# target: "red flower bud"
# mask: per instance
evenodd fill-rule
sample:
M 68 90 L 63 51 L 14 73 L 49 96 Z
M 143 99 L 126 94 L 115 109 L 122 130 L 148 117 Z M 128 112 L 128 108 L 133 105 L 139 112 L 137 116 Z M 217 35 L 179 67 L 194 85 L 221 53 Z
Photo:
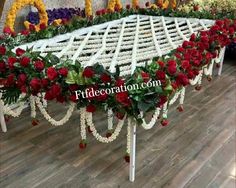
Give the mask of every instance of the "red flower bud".
M 83 72 L 83 77 L 90 78 L 92 78 L 94 76 L 94 72 L 92 68 L 88 67 L 86 67 Z
M 89 104 L 86 108 L 86 109 L 87 112 L 91 112 L 92 113 L 96 111 L 96 107 L 92 104 Z
M 45 30 L 47 26 L 46 25 L 45 23 L 41 23 L 39 27 L 40 27 L 40 30 Z
M 47 70 L 47 76 L 49 79 L 50 80 L 55 80 L 57 78 L 58 74 L 55 68 L 53 67 L 49 67 Z
M 18 48 L 16 50 L 16 55 L 18 56 L 22 56 L 25 52 L 25 50 Z
M 107 83 L 111 82 L 111 78 L 110 75 L 109 75 L 105 73 L 104 73 L 100 76 L 100 80 L 101 79 L 103 83 Z
M 18 60 L 14 57 L 9 57 L 7 61 L 8 63 L 9 69 L 13 69 L 14 67 L 14 65 L 17 61 Z
M 5 55 L 6 53 L 6 48 L 5 47 L 1 45 L 0 48 L 0 55 Z
M 29 59 L 31 58 L 24 56 L 26 57 L 22 57 L 20 61 L 21 66 L 26 67 L 28 66 L 31 60 Z
M 67 77 L 68 71 L 68 69 L 66 68 L 60 68 L 58 71 L 58 73 L 64 77 Z
M 44 63 L 42 61 L 38 60 L 39 61 L 35 61 L 34 64 L 35 69 L 40 72 L 44 69 Z

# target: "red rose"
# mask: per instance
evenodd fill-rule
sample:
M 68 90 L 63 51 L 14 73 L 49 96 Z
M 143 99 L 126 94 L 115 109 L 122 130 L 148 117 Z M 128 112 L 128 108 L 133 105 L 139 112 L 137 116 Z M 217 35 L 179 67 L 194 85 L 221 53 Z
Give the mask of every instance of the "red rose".
M 190 64 L 188 60 L 182 60 L 181 63 L 181 67 L 185 70 L 189 68 L 190 66 Z
M 130 10 L 129 9 L 132 7 L 130 6 L 132 5 L 128 4 L 126 5 L 126 9 Z
M 156 62 L 159 64 L 160 68 L 164 68 L 164 62 L 160 61 Z
M 166 119 L 163 119 L 161 122 L 162 126 L 167 126 L 169 123 L 170 122 Z
M 201 41 L 204 43 L 208 43 L 209 41 L 208 37 L 206 36 L 201 36 Z
M 215 24 L 221 27 L 223 27 L 221 26 L 225 23 L 221 20 L 216 20 Z
M 83 72 L 83 77 L 90 78 L 92 78 L 94 76 L 94 72 L 92 68 L 88 67 L 86 67 Z
M 121 93 L 116 93 L 115 96 L 116 101 L 117 101 L 123 105 L 123 106 L 127 107 L 131 105 L 131 102 L 129 98 L 128 92 L 119 92 Z
M 103 83 L 107 83 L 111 82 L 111 78 L 110 75 L 109 75 L 105 73 L 104 73 L 100 76 L 100 80 L 101 79 Z
M 7 61 L 8 63 L 9 68 L 12 69 L 14 68 L 14 65 L 17 61 L 18 60 L 14 57 L 9 57 Z
M 173 89 L 176 90 L 178 88 L 178 84 L 176 82 L 172 82 L 171 84 Z
M 35 25 L 31 24 L 29 26 L 29 30 L 31 31 L 35 31 L 36 30 Z
M 96 111 L 96 107 L 92 104 L 90 104 L 86 107 L 86 111 L 92 113 Z
M 193 33 L 190 38 L 190 41 L 195 41 L 196 39 L 196 35 L 197 34 Z
M 26 74 L 22 73 L 23 74 L 19 74 L 18 78 L 18 82 L 23 83 L 21 84 L 25 84 L 26 80 L 27 82 L 27 78 Z
M 75 94 L 74 94 L 70 96 L 69 99 L 71 101 L 75 103 L 77 102 L 77 99 Z
M 158 70 L 157 72 L 156 70 L 156 75 L 157 79 L 161 80 L 165 80 L 165 72 L 163 71 Z
M 201 62 L 197 59 L 193 61 L 193 65 L 195 66 L 199 66 Z
M 101 11 L 102 15 L 103 15 L 107 13 L 107 10 L 106 9 L 102 9 Z
M 38 60 L 39 61 L 35 61 L 34 64 L 35 69 L 40 72 L 44 69 L 44 63 L 42 61 Z
M 168 66 L 175 66 L 176 68 L 176 61 L 174 60 L 170 60 L 167 62 Z
M 102 14 L 101 10 L 97 10 L 96 13 L 97 16 L 100 16 Z
M 12 73 L 7 76 L 7 80 L 6 85 L 9 87 L 13 85 L 14 85 L 15 81 L 15 75 Z
M 61 86 L 58 84 L 53 84 L 51 88 L 51 93 L 54 98 L 57 96 L 59 96 L 61 93 Z
M 125 84 L 125 82 L 122 78 L 118 78 L 116 81 L 115 85 L 119 87 L 122 86 L 126 85 Z
M 182 47 L 178 47 L 176 50 L 178 51 L 176 52 L 181 52 L 181 53 L 185 51 L 186 50 Z
M 5 72 L 6 68 L 5 62 L 4 61 L 0 61 L 0 72 Z
M 188 85 L 189 84 L 189 80 L 187 76 L 185 74 L 181 73 L 180 73 L 177 75 L 176 82 L 184 86 Z
M 199 70 L 195 69 L 193 71 L 194 75 L 198 75 L 199 74 Z
M 55 80 L 57 78 L 58 74 L 55 68 L 53 67 L 49 67 L 47 70 L 47 76 L 49 79 L 50 80 Z
M 38 92 L 41 88 L 41 82 L 39 78 L 34 78 L 30 81 L 30 85 L 31 89 L 35 92 Z
M 44 98 L 46 100 L 53 100 L 54 98 L 51 92 L 51 90 L 47 91 L 46 92 Z
M 41 80 L 41 81 L 43 88 L 47 88 L 47 87 L 49 83 L 48 79 L 44 78 Z
M 173 66 L 168 66 L 167 70 L 170 75 L 171 75 L 175 74 L 177 70 L 176 66 L 172 65 Z
M 189 47 L 189 42 L 188 41 L 184 41 L 182 45 L 183 48 L 185 48 Z
M 67 77 L 68 71 L 68 69 L 66 68 L 60 68 L 58 71 L 58 73 L 64 77 Z
M 22 35 L 27 36 L 31 33 L 27 30 L 24 30 L 20 32 Z
M 181 54 L 177 53 L 175 53 L 175 57 L 179 59 L 183 58 L 182 57 Z
M 5 55 L 6 53 L 6 48 L 5 47 L 1 45 L 0 48 L 0 55 Z
M 150 79 L 150 75 L 147 73 L 143 71 L 142 70 L 141 75 L 143 80 L 146 84 Z
M 188 70 L 188 74 L 187 75 L 189 79 L 193 79 L 195 75 L 193 71 L 192 70 Z
M 13 33 L 11 29 L 9 28 L 11 27 L 4 27 L 3 32 L 4 33 L 10 35 L 14 34 Z
M 40 30 L 45 30 L 46 28 L 46 24 L 45 23 L 41 23 L 39 27 L 40 27 Z
M 16 50 L 16 55 L 18 56 L 22 56 L 25 52 L 25 50 L 18 48 Z
M 22 57 L 20 60 L 20 62 L 21 66 L 26 67 L 28 66 L 31 60 L 29 59 L 31 58 L 24 56 L 26 57 Z
M 118 112 L 115 114 L 116 116 L 119 120 L 123 120 L 123 119 L 125 115 L 126 114 L 120 113 L 122 112 Z
M 212 54 L 209 52 L 207 52 L 205 58 L 206 56 L 207 61 L 208 60 L 212 59 Z
M 23 87 L 22 85 L 20 89 L 22 93 L 27 93 L 27 88 L 24 84 Z
M 166 97 L 168 96 L 160 96 L 159 99 L 159 101 L 157 105 L 159 107 L 161 107 L 166 103 L 168 98 Z
M 73 85 L 69 85 L 69 89 L 72 93 L 73 92 L 79 89 L 79 86 L 76 84 L 71 84 Z

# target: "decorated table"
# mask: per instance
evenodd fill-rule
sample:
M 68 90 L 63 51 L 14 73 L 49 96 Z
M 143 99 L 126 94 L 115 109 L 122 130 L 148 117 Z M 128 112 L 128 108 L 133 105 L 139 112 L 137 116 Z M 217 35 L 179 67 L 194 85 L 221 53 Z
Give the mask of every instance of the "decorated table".
M 69 20 L 58 19 L 53 21 L 52 25 L 48 25 L 48 18 L 43 2 L 34 0 L 22 1 L 17 0 L 12 6 L 7 18 L 4 34 L 1 38 L 0 53 L 0 99 L 0 116 L 2 131 L 7 132 L 5 119 L 6 115 L 16 117 L 20 115 L 24 108 L 30 105 L 31 110 L 32 124 L 37 126 L 38 122 L 36 118 L 36 108 L 53 126 L 61 126 L 69 120 L 74 110 L 78 110 L 80 114 L 81 149 L 86 147 L 86 134 L 91 133 L 99 142 L 108 143 L 114 141 L 118 137 L 121 130 L 126 127 L 127 131 L 127 144 L 125 160 L 130 163 L 130 182 L 135 180 L 136 126 L 150 129 L 158 125 L 159 120 L 162 126 L 168 126 L 168 108 L 178 100 L 178 110 L 183 112 L 183 105 L 185 94 L 185 88 L 189 85 L 195 85 L 195 90 L 200 90 L 202 80 L 205 76 L 211 82 L 214 67 L 218 68 L 218 75 L 221 74 L 226 46 L 236 40 L 236 20 L 228 19 L 217 20 L 198 18 L 190 18 L 186 15 L 167 10 L 168 4 L 173 10 L 177 7 L 175 1 L 158 2 L 159 7 L 154 4 L 146 4 L 146 8 L 140 8 L 137 1 L 133 1 L 132 7 L 128 6 L 123 10 L 119 0 L 110 0 L 107 9 L 96 11 L 96 16 L 92 15 L 91 1 L 85 0 L 85 8 L 86 18 L 73 18 Z M 39 11 L 40 22 L 37 26 L 26 20 L 25 25 L 27 29 L 17 34 L 14 31 L 14 21 L 16 17 L 16 10 L 20 9 L 27 4 L 34 5 Z M 56 121 L 47 111 L 47 105 L 48 101 L 56 101 L 69 107 L 63 118 Z M 105 136 L 98 134 L 93 118 L 97 110 L 101 110 L 107 113 L 108 131 Z M 114 87 L 117 92 L 108 94 L 104 92 L 100 95 L 85 97 L 78 96 L 78 91 L 104 90 Z M 159 85 L 132 90 L 118 90 L 119 88 L 130 85 L 150 84 L 154 81 L 158 81 Z M 153 114 L 149 123 L 145 119 L 149 113 Z M 226 17 L 232 18 L 231 14 Z

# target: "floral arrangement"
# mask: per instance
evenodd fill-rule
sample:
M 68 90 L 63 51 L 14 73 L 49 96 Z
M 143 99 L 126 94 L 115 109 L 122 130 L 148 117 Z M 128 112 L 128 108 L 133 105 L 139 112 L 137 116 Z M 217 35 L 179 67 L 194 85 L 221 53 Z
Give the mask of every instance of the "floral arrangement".
M 41 93 L 45 93 L 44 100 L 55 100 L 61 103 L 71 101 L 77 104 L 77 107 L 85 107 L 87 112 L 94 112 L 98 109 L 112 109 L 118 118 L 122 120 L 126 113 L 128 116 L 133 117 L 139 122 L 141 121 L 140 112 L 146 113 L 153 110 L 157 107 L 162 107 L 164 103 L 172 98 L 173 94 L 189 84 L 189 80 L 195 78 L 203 67 L 209 64 L 211 60 L 217 57 L 221 48 L 228 45 L 233 41 L 236 41 L 236 20 L 225 19 L 216 21 L 216 24 L 208 31 L 204 31 L 191 35 L 190 41 L 184 41 L 183 44 L 166 56 L 154 58 L 151 64 L 144 67 L 137 67 L 133 75 L 123 78 L 119 77 L 119 68 L 117 68 L 115 73 L 111 73 L 104 69 L 101 65 L 97 64 L 92 67 L 82 68 L 79 62 L 72 64 L 70 60 L 63 61 L 49 53 L 44 57 L 30 49 L 24 50 L 18 48 L 15 53 L 11 51 L 15 44 L 8 42 L 12 38 L 10 33 L 6 32 L 5 38 L 1 40 L 0 53 L 0 76 L 2 79 L 3 88 L 1 88 L 3 101 L 8 104 L 16 102 L 22 92 L 25 94 L 25 100 L 31 96 L 36 96 Z M 158 79 L 162 84 L 160 87 L 148 88 L 138 91 L 128 91 L 117 93 L 113 95 L 104 95 L 97 97 L 92 97 L 85 99 L 80 98 L 76 100 L 75 90 L 79 89 L 84 90 L 88 89 L 105 88 L 113 86 L 121 86 L 125 84 L 137 84 Z M 167 126 L 167 121 L 163 119 L 162 124 Z
M 57 9 L 52 9 L 46 10 L 48 17 L 48 24 L 52 24 L 54 21 L 59 19 L 64 20 L 62 19 L 69 20 L 73 18 L 71 17 L 77 16 L 81 17 L 85 17 L 85 11 L 79 8 L 61 8 Z M 27 21 L 35 25 L 39 23 L 39 13 L 37 12 L 30 12 L 27 17 Z
M 219 14 L 224 14 L 228 12 L 234 12 L 234 15 L 236 15 L 236 1 L 234 0 L 211 0 L 207 1 L 203 0 L 193 0 L 188 3 L 182 5 L 178 7 L 178 10 L 181 11 L 188 13 L 193 11 L 208 12 L 214 15 Z

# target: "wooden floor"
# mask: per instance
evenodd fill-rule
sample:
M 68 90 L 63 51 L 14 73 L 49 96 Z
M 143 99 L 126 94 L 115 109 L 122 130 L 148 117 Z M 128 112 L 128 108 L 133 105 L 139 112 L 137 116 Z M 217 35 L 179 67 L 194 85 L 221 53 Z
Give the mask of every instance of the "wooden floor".
M 133 184 L 128 181 L 128 165 L 122 160 L 125 150 L 126 138 L 125 129 L 116 141 L 108 145 L 99 143 L 90 135 L 87 149 L 82 152 L 79 148 L 80 137 L 79 132 L 79 117 L 75 113 L 72 118 L 65 126 L 54 128 L 39 115 L 40 125 L 32 127 L 28 109 L 18 118 L 12 119 L 8 124 L 8 132 L 4 134 L 0 132 L 0 187 L 25 188 L 39 187 L 44 188 L 53 188 L 57 187 L 66 188 L 119 188 L 215 188 L 235 188 L 235 170 L 236 166 L 235 155 L 236 97 L 236 63 L 229 59 L 224 66 L 222 77 L 214 77 L 213 82 L 203 81 L 203 89 L 198 92 L 189 87 L 187 92 L 184 112 L 180 113 L 175 110 L 176 106 L 172 107 L 169 114 L 170 125 L 165 128 L 158 126 L 146 132 L 139 126 L 137 136 L 137 159 L 136 180 Z M 103 115 L 97 115 L 98 129 L 105 134 L 106 120 Z M 64 109 L 53 107 L 49 112 L 57 117 L 64 113 Z

